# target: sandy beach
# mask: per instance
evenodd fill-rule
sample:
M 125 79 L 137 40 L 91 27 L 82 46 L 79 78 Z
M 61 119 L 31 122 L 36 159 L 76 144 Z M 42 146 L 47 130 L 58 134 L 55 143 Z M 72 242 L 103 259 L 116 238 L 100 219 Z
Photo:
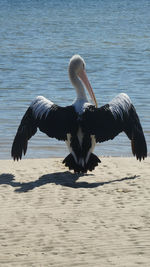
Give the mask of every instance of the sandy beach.
M 48 266 L 63 267 L 86 266 L 90 267 L 107 266 L 128 266 L 132 267 L 137 266 L 150 266 L 150 157 L 140 163 L 134 158 L 101 158 L 102 163 L 93 172 L 83 176 L 75 175 L 62 165 L 62 159 L 58 158 L 52 159 L 29 159 L 18 162 L 14 162 L 11 160 L 0 160 L 0 209 L 1 213 L 0 226 L 0 266 Z

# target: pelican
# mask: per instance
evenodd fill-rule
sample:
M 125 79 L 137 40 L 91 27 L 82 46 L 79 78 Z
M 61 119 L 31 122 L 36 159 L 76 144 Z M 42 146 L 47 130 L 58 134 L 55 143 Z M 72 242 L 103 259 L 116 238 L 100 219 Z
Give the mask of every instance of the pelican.
M 59 106 L 42 96 L 37 96 L 31 103 L 24 115 L 22 119 L 12 145 L 11 154 L 14 160 L 21 160 L 22 154 L 26 154 L 29 139 L 37 132 L 37 128 L 51 138 L 54 138 L 65 141 L 70 153 L 63 161 L 63 162 L 68 168 L 76 173 L 85 173 L 88 171 L 92 171 L 101 161 L 93 152 L 96 143 L 100 143 L 115 138 L 119 133 L 123 132 L 127 135 L 131 142 L 131 146 L 133 154 L 140 161 L 147 156 L 147 147 L 142 127 L 139 118 L 133 105 L 128 95 L 124 93 L 121 93 L 114 98 L 111 102 L 100 107 L 97 106 L 97 102 L 92 88 L 87 76 L 85 69 L 85 63 L 82 57 L 78 55 L 75 55 L 70 59 L 68 71 L 70 80 L 73 86 L 75 87 L 77 96 L 75 100 L 71 105 L 64 107 Z M 85 87 L 87 90 L 92 100 L 90 103 L 85 92 Z

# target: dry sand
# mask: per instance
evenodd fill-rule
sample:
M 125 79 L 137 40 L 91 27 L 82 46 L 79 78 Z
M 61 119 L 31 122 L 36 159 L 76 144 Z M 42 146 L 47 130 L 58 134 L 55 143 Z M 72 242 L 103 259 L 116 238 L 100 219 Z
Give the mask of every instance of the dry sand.
M 101 158 L 102 162 L 95 171 L 84 176 L 80 177 L 69 172 L 61 163 L 62 159 L 38 159 L 22 160 L 20 163 L 9 160 L 0 160 L 0 266 L 46 266 L 65 267 L 80 266 L 94 267 L 105 266 L 143 266 L 150 266 L 150 157 L 140 164 L 135 158 Z

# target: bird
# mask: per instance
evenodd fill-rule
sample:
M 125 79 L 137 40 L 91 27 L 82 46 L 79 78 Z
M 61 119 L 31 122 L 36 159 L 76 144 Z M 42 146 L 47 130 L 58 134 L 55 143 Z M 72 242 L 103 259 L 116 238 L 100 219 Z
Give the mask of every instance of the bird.
M 68 147 L 69 153 L 62 162 L 67 167 L 75 173 L 86 173 L 94 170 L 97 165 L 102 161 L 93 153 L 96 143 L 99 143 L 114 139 L 119 133 L 124 132 L 130 140 L 132 153 L 139 161 L 144 160 L 147 156 L 147 147 L 145 138 L 138 114 L 128 95 L 125 93 L 120 93 L 108 103 L 100 107 L 98 107 L 97 101 L 92 87 L 88 79 L 85 62 L 83 58 L 79 55 L 75 55 L 71 57 L 69 64 L 68 72 L 71 83 L 76 90 L 76 97 L 72 104 L 65 107 L 56 104 L 42 96 L 37 96 L 31 103 L 25 113 L 18 128 L 17 132 L 12 145 L 11 155 L 15 161 L 21 160 L 22 156 L 26 154 L 29 139 L 34 136 L 38 129 L 49 137 L 64 141 Z M 86 88 L 91 99 L 89 101 L 85 90 Z

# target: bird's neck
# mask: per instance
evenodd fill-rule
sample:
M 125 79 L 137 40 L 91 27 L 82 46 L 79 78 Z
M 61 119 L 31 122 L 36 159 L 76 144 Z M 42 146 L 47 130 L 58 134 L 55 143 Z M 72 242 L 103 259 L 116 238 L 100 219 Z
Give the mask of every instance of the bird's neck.
M 78 77 L 74 72 L 69 71 L 69 76 L 72 83 L 76 90 L 77 95 L 77 99 L 88 101 L 87 98 L 84 87 L 82 83 Z

